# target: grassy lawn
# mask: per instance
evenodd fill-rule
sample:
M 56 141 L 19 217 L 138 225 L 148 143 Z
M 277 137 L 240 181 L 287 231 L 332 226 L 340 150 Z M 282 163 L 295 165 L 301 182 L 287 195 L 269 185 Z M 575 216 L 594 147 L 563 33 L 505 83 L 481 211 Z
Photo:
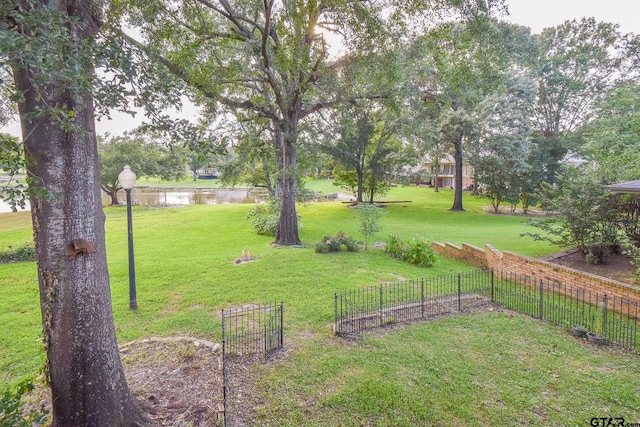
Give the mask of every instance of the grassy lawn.
M 256 390 L 265 404 L 257 409 L 257 422 L 270 425 L 407 425 L 477 424 L 586 425 L 592 416 L 625 416 L 627 421 L 640 422 L 640 389 L 637 357 L 584 345 L 552 326 L 524 317 L 495 312 L 455 317 L 367 335 L 362 343 L 349 343 L 332 335 L 333 293 L 402 278 L 419 278 L 469 270 L 470 266 L 440 257 L 433 268 L 423 269 L 389 258 L 381 251 L 318 255 L 311 249 L 273 248 L 271 237 L 255 235 L 246 217 L 251 205 L 202 205 L 161 209 L 134 207 L 134 226 L 138 311 L 128 310 L 128 280 L 126 208 L 106 207 L 106 235 L 114 314 L 120 343 L 143 337 L 185 334 L 220 341 L 220 309 L 250 303 L 285 302 L 285 345 L 289 356 L 277 363 L 255 366 Z M 453 192 L 411 187 L 396 187 L 385 199 L 413 201 L 389 205 L 382 220 L 383 231 L 374 238 L 382 241 L 390 233 L 405 239 L 420 237 L 435 241 L 494 246 L 538 257 L 558 249 L 519 235 L 527 230 L 525 218 L 482 214 L 486 202 L 465 195 L 466 212 L 450 213 Z M 0 390 L 37 371 L 43 362 L 40 346 L 40 315 L 35 263 L 0 264 L 0 330 L 7 331 L 0 335 Z M 344 232 L 360 240 L 356 213 L 339 202 L 300 205 L 301 239 L 311 245 L 327 233 Z M 23 245 L 32 239 L 29 213 L 0 214 L 0 251 Z M 316 191 L 337 192 L 327 180 L 307 185 Z M 258 261 L 235 265 L 243 250 L 250 250 Z
M 252 422 L 257 425 L 304 426 L 338 425 L 343 426 L 424 426 L 459 425 L 588 426 L 592 417 L 623 417 L 629 422 L 640 420 L 640 388 L 637 379 L 640 369 L 637 355 L 620 354 L 583 344 L 550 325 L 525 316 L 498 311 L 463 315 L 365 334 L 362 342 L 346 342 L 338 338 L 291 337 L 292 353 L 284 363 L 261 365 L 257 387 L 261 402 Z

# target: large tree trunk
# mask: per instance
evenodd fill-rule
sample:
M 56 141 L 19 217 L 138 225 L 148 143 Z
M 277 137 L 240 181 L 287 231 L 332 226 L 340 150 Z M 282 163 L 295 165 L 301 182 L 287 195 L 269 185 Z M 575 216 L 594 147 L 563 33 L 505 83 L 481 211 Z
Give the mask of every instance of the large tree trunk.
M 143 419 L 128 388 L 119 355 L 112 312 L 104 232 L 104 216 L 101 203 L 99 170 L 92 95 L 77 89 L 73 92 L 61 84 L 35 87 L 33 78 L 39 73 L 37 69 L 16 66 L 14 74 L 17 89 L 24 94 L 24 100 L 19 106 L 30 184 L 33 228 L 35 239 L 40 298 L 48 378 L 52 392 L 53 426 L 99 426 L 134 425 Z M 71 1 L 58 7 L 73 12 L 78 20 L 86 25 L 79 30 L 73 28 L 70 33 L 77 43 L 91 36 L 93 4 L 89 1 Z M 60 122 L 47 115 L 31 120 L 36 111 L 44 111 L 54 105 L 74 113 L 75 128 L 63 130 Z M 81 72 L 93 73 L 92 68 Z
M 290 128 L 287 133 L 280 130 L 275 131 L 276 142 L 279 148 L 278 157 L 280 168 L 280 176 L 278 177 L 280 200 L 281 198 L 281 209 L 279 221 L 276 233 L 276 238 L 275 243 L 280 245 L 291 246 L 303 244 L 299 238 L 298 229 L 298 221 L 296 209 L 296 160 L 297 162 L 295 141 L 291 140 L 295 134 Z
M 374 204 L 375 186 L 375 182 L 372 178 L 372 180 L 369 197 L 369 203 L 373 205 Z
M 358 167 L 356 169 L 357 184 L 356 195 L 356 199 L 357 203 L 362 203 L 363 201 L 364 176 L 364 163 L 359 161 Z
M 110 197 L 111 201 L 111 206 L 117 206 L 119 205 L 119 201 L 117 195 L 117 190 L 115 191 L 110 191 L 106 192 L 109 197 Z
M 449 210 L 456 211 L 464 211 L 462 199 L 463 181 L 463 175 L 462 177 L 463 168 L 462 138 L 458 137 L 454 144 L 455 149 L 454 153 L 455 169 L 454 201 L 453 207 Z

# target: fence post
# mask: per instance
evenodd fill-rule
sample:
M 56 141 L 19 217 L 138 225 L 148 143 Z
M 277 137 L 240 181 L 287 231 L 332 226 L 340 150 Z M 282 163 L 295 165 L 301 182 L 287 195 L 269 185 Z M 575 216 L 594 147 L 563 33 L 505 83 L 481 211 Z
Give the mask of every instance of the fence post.
M 424 292 L 424 278 L 422 278 L 421 281 L 421 317 L 424 318 L 425 306 L 424 308 L 425 303 Z
M 263 345 L 264 357 L 263 362 L 266 363 L 268 356 L 270 352 L 269 340 L 271 331 L 269 330 L 271 321 L 267 321 L 267 312 L 266 310 L 262 313 L 264 316 L 262 343 Z M 270 306 L 273 307 L 275 310 L 275 306 Z
M 380 284 L 379 291 L 379 312 L 380 322 L 380 326 L 382 326 L 384 325 L 383 320 L 383 286 L 384 285 Z
M 544 292 L 544 283 L 543 279 L 540 279 L 540 290 L 539 309 L 539 318 L 543 320 L 544 310 L 544 300 L 543 302 L 544 296 L 543 298 Z
M 640 305 L 636 300 L 635 305 L 635 319 L 633 331 L 633 348 L 637 348 L 637 343 L 638 345 L 637 338 L 637 331 L 639 315 L 638 316 L 639 308 Z
M 334 334 L 337 335 L 339 334 L 338 317 L 338 294 L 337 291 L 334 295 Z
M 461 275 L 462 274 L 458 273 L 458 295 L 458 311 L 461 311 Z
M 280 349 L 284 348 L 283 341 L 284 329 L 283 331 L 284 325 L 283 306 L 284 305 L 283 301 L 281 301 L 280 308 L 280 320 L 279 341 Z
M 491 268 L 491 301 L 494 302 L 495 302 L 494 297 L 494 268 Z
M 607 294 L 604 294 L 603 300 L 602 319 L 602 334 L 605 338 L 606 337 L 608 336 L 606 332 L 607 328 L 607 306 L 608 298 Z
M 222 356 L 223 392 L 223 426 L 226 427 L 227 425 L 227 401 L 228 387 L 227 378 L 226 355 L 226 346 L 225 323 L 225 318 L 224 309 L 222 309 L 222 353 L 221 358 Z

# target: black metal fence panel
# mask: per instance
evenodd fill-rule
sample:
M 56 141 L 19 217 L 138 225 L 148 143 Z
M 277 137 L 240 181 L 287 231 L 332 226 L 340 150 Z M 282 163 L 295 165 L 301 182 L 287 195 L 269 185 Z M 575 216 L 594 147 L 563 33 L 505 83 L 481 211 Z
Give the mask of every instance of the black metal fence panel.
M 224 351 L 225 355 L 242 355 L 260 354 L 266 359 L 272 351 L 282 348 L 283 342 L 283 303 L 276 304 L 252 306 L 222 310 L 222 334 Z
M 343 336 L 360 336 L 365 330 L 395 323 L 427 318 L 494 304 L 537 318 L 568 329 L 576 327 L 600 337 L 610 343 L 616 344 L 628 349 L 638 350 L 639 304 L 624 298 L 612 297 L 576 285 L 570 286 L 552 281 L 546 281 L 515 273 L 494 271 L 486 269 L 445 276 L 387 284 L 335 294 L 334 300 L 335 310 L 334 333 Z
M 546 321 L 564 328 L 590 332 L 606 341 L 629 349 L 638 350 L 640 345 L 638 341 L 639 311 L 639 303 L 615 296 L 611 297 L 576 285 L 564 285 L 554 281 L 536 280 L 528 276 L 501 272 L 494 276 L 493 301 L 499 305 Z
M 255 305 L 238 308 L 222 310 L 222 359 L 223 381 L 223 401 L 224 423 L 225 427 L 233 425 L 233 421 L 230 415 L 229 403 L 231 396 L 231 390 L 229 370 L 230 356 L 237 356 L 241 358 L 256 356 L 265 362 L 274 351 L 283 348 L 283 324 L 284 320 L 283 307 L 283 301 L 278 304 L 262 305 Z
M 462 311 L 488 303 L 488 293 L 490 289 L 490 277 L 485 270 L 470 272 L 413 281 L 384 284 L 378 286 L 338 293 L 334 295 L 335 314 L 334 333 L 344 336 L 359 335 L 365 330 L 395 323 L 409 321 L 446 314 L 457 311 Z

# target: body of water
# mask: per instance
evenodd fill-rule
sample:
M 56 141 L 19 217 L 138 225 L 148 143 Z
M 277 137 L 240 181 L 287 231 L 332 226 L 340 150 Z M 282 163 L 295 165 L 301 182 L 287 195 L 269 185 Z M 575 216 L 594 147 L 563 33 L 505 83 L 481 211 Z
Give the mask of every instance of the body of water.
M 268 201 L 268 193 L 263 189 L 178 189 L 142 188 L 134 188 L 132 191 L 132 201 L 133 205 L 152 206 L 175 205 L 206 204 L 245 203 L 262 203 Z M 9 204 L 0 199 L 0 213 L 11 212 Z M 105 207 L 111 203 L 111 199 L 103 193 L 102 202 Z M 126 196 L 123 190 L 118 195 L 118 200 L 122 203 L 126 203 Z M 26 210 L 31 210 L 28 202 Z
M 249 203 L 262 203 L 268 201 L 268 193 L 262 189 L 182 189 L 178 190 L 174 189 L 146 188 L 134 188 L 131 195 L 133 204 L 147 206 L 178 205 L 203 204 Z M 127 200 L 124 191 L 119 192 L 119 200 L 122 204 Z M 109 197 L 103 196 L 103 205 L 107 205 L 111 202 Z

